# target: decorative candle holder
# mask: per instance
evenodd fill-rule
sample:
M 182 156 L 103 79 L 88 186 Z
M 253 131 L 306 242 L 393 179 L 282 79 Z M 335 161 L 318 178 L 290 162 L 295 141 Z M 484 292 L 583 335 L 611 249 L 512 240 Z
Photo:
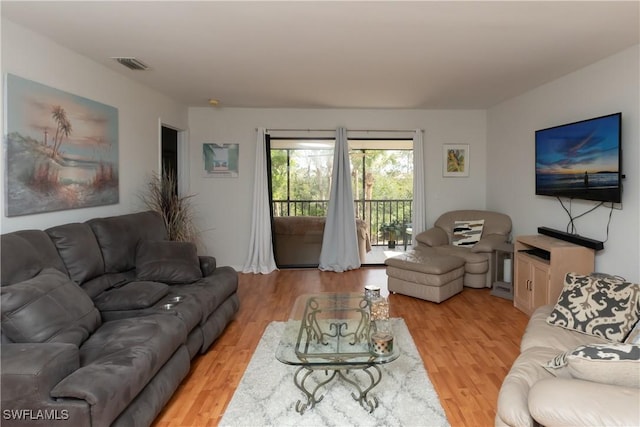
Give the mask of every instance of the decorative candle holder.
M 371 352 L 377 355 L 381 356 L 390 355 L 393 351 L 393 341 L 394 339 L 392 333 L 376 332 L 371 335 L 370 348 Z
M 393 351 L 393 335 L 390 324 L 389 317 L 389 304 L 387 299 L 380 297 L 370 302 L 370 351 L 374 354 L 380 356 L 390 355 Z
M 380 287 L 373 285 L 368 285 L 364 287 L 364 297 L 366 300 L 370 302 L 376 299 L 380 298 Z
M 370 313 L 370 318 L 372 321 L 381 320 L 389 320 L 389 308 L 388 299 L 381 297 L 371 300 L 370 305 L 371 308 Z

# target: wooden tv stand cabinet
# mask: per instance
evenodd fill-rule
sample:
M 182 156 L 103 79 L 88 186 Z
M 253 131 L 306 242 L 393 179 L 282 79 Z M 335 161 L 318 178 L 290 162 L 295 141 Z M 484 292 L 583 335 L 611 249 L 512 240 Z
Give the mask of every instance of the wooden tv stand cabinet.
M 594 271 L 595 261 L 595 250 L 544 235 L 517 236 L 514 245 L 514 306 L 528 315 L 541 305 L 555 304 L 563 288 L 566 273 L 573 272 L 580 274 L 588 274 Z

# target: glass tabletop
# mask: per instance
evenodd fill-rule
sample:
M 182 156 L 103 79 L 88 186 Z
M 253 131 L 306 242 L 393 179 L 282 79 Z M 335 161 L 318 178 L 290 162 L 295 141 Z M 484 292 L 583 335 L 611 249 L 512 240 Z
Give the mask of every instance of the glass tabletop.
M 391 342 L 391 349 L 388 354 L 380 355 L 373 353 L 370 346 L 370 314 L 369 303 L 362 294 L 352 293 L 320 293 L 300 296 L 295 303 L 276 351 L 276 357 L 279 361 L 287 364 L 308 366 L 313 365 L 325 366 L 344 365 L 367 365 L 388 363 L 398 358 L 399 352 L 398 347 Z

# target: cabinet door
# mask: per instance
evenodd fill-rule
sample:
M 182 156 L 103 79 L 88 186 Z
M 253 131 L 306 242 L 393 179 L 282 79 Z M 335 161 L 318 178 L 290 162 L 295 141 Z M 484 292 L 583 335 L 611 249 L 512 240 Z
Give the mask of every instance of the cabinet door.
M 534 261 L 531 264 L 533 280 L 533 297 L 531 309 L 532 311 L 541 306 L 549 303 L 549 273 L 550 271 L 549 266 L 543 263 Z
M 531 305 L 531 283 L 532 279 L 531 272 L 532 269 L 529 257 L 523 254 L 516 254 L 516 261 L 517 265 L 516 270 L 516 274 L 514 284 L 514 305 L 525 312 L 529 314 Z

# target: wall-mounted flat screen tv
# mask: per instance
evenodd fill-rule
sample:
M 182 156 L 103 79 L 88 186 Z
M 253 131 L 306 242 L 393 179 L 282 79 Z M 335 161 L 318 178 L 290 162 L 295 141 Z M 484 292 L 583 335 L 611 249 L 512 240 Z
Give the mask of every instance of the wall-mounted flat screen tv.
M 572 198 L 608 202 L 620 203 L 622 190 L 621 159 L 622 155 L 621 140 L 621 112 L 609 115 L 535 131 L 536 171 L 536 195 Z

